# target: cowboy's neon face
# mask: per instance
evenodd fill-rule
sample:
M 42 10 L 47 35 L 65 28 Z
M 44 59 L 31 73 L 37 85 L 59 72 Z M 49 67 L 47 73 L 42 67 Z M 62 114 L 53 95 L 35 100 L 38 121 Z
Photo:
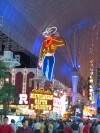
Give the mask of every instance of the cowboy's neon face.
M 51 38 L 51 36 L 49 36 L 45 38 L 47 39 L 45 40 L 50 40 Z

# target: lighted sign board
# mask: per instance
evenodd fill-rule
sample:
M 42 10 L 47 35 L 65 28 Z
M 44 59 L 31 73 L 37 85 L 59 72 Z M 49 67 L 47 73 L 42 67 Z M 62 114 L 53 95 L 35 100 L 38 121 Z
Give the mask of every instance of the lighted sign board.
M 20 97 L 19 104 L 28 104 L 27 98 L 27 94 L 19 94 L 19 99 Z
M 62 109 L 61 102 L 60 98 L 59 98 L 55 96 L 53 98 L 53 112 L 57 112 L 60 113 Z
M 30 109 L 37 110 L 45 110 L 49 111 L 52 110 L 53 104 L 53 96 L 52 91 L 51 93 L 48 89 L 46 92 L 43 88 L 41 88 L 37 90 L 35 88 L 30 94 L 30 106 L 29 104 Z
M 94 115 L 95 114 L 96 116 L 96 107 L 84 106 L 83 114 L 83 118 L 85 116 L 86 117 L 87 116 L 91 116 L 91 118 L 93 114 Z
M 22 109 L 28 109 L 29 107 L 29 105 L 9 105 L 10 108 L 20 109 L 24 108 Z M 4 105 L 0 104 L 0 108 L 3 108 L 3 106 Z

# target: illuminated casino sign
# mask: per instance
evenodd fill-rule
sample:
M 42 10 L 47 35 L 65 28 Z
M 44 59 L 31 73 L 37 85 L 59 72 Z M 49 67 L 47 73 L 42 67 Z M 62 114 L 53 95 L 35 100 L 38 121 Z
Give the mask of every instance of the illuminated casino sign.
M 19 99 L 20 97 L 19 102 L 19 104 L 28 104 L 27 98 L 27 94 L 19 94 Z
M 30 94 L 30 106 L 29 104 L 30 109 L 37 110 L 44 110 L 48 111 L 52 110 L 53 106 L 53 96 L 52 92 L 48 90 L 43 90 L 45 89 L 41 88 L 37 90 L 35 88 Z
M 53 101 L 53 112 L 61 113 L 62 107 L 61 103 L 62 105 L 61 100 L 59 97 L 58 97 L 54 96 Z

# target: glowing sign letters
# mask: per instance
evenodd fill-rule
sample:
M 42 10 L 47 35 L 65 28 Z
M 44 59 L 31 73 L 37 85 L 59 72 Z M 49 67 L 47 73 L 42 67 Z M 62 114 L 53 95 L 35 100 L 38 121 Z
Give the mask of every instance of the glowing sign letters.
M 27 98 L 27 94 L 19 94 L 20 100 L 19 99 L 19 104 L 28 104 Z

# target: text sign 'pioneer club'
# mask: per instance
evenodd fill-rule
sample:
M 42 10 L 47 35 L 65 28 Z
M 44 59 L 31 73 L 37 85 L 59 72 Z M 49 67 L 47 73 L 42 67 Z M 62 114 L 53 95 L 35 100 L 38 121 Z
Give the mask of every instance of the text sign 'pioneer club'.
M 43 90 L 45 89 L 41 88 L 37 90 L 35 88 L 30 94 L 30 106 L 29 104 L 30 109 L 37 110 L 46 110 L 48 111 L 52 110 L 53 106 L 53 96 L 52 92 L 48 90 Z

